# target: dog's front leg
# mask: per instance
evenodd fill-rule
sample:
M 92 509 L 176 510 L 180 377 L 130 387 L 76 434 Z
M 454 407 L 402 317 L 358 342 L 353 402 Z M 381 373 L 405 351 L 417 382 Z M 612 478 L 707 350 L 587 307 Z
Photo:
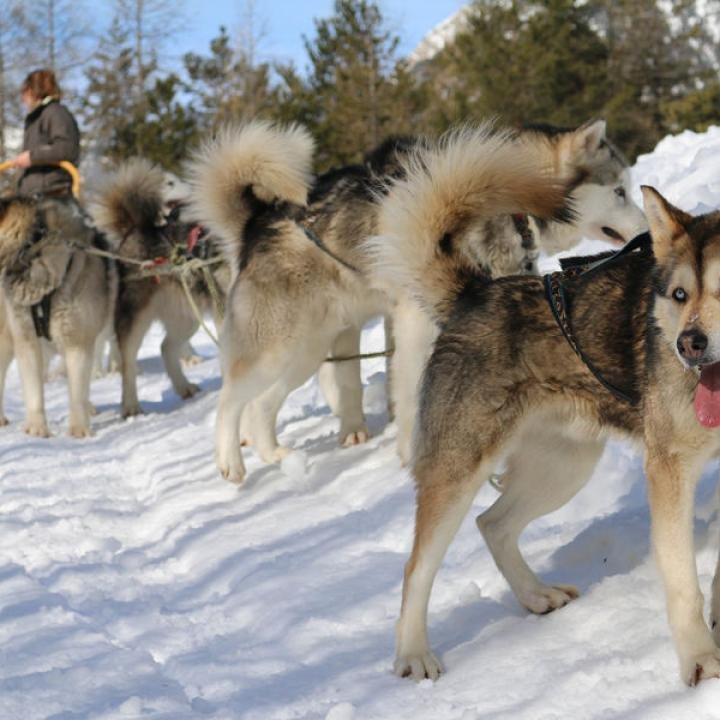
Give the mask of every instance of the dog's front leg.
M 12 337 L 2 315 L 4 314 L 4 308 L 0 306 L 0 426 L 8 425 L 8 421 L 2 412 L 3 406 L 5 381 L 8 368 L 14 356 L 13 343 Z
M 32 436 L 43 437 L 50 437 L 45 414 L 43 385 L 44 375 L 44 366 L 42 350 L 38 337 L 19 337 L 15 339 L 15 347 L 21 378 L 26 413 L 25 432 Z
M 720 556 L 719 554 L 712 586 L 712 596 L 710 622 L 711 627 L 715 640 L 716 644 L 720 646 Z
M 89 417 L 90 399 L 90 379 L 92 370 L 94 351 L 94 345 L 86 347 L 70 347 L 65 350 L 65 360 L 67 368 L 68 385 L 70 405 L 69 430 L 70 435 L 77 438 L 89 437 L 91 433 Z
M 664 582 L 669 622 L 679 660 L 682 678 L 688 685 L 695 685 L 703 678 L 720 677 L 720 650 L 716 647 L 711 633 L 703 617 L 703 598 L 698 581 L 693 541 L 694 493 L 700 469 L 698 459 L 684 456 L 667 448 L 648 448 L 646 462 L 653 540 L 656 557 Z

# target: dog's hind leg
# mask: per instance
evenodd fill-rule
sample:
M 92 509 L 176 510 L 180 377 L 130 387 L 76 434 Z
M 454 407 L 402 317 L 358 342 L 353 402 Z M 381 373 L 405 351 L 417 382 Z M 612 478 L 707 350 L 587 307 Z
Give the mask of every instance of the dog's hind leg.
M 477 517 L 476 522 L 487 543 L 496 564 L 510 585 L 519 602 L 533 613 L 546 613 L 563 606 L 579 595 L 577 589 L 568 585 L 551 586 L 541 583 L 522 557 L 518 545 L 520 534 L 532 520 L 556 510 L 570 500 L 588 481 L 603 450 L 604 440 L 578 440 L 563 435 L 560 430 L 532 424 L 524 430 L 508 460 L 508 468 L 503 479 L 503 493 L 489 509 Z
M 369 437 L 362 406 L 362 384 L 360 370 L 360 359 L 322 362 L 319 374 L 319 379 L 322 391 L 334 414 L 340 418 L 340 444 L 344 446 L 356 445 L 367 441 Z M 342 330 L 332 342 L 331 353 L 332 358 L 356 357 L 360 352 L 361 328 L 353 326 Z
M 183 399 L 189 399 L 199 392 L 200 388 L 188 380 L 182 369 L 181 359 L 184 347 L 189 344 L 190 339 L 200 326 L 195 318 L 184 313 L 178 312 L 164 314 L 163 321 L 166 331 L 166 335 L 161 345 L 161 353 L 166 370 L 176 393 Z
M 14 356 L 12 337 L 8 328 L 0 325 L 0 426 L 8 425 L 8 421 L 3 412 L 4 388 L 8 368 Z M 0 314 L 4 310 L 0 307 Z M 0 317 L 0 323 L 4 318 Z
M 392 378 L 391 389 L 398 433 L 397 437 L 398 453 L 403 464 L 408 465 L 411 457 L 413 432 L 418 405 L 419 391 L 423 370 L 430 355 L 438 330 L 426 313 L 408 298 L 401 298 L 396 305 L 393 318 L 393 326 L 395 350 L 392 360 Z
M 316 337 L 305 341 L 304 346 L 294 348 L 290 354 L 294 358 L 292 363 L 287 366 L 279 379 L 267 390 L 250 404 L 247 409 L 250 413 L 249 419 L 250 433 L 256 451 L 265 462 L 277 462 L 289 453 L 291 449 L 278 445 L 276 432 L 277 415 L 287 396 L 315 373 L 325 357 L 325 350 L 329 344 L 328 339 L 321 337 Z
M 242 455 L 240 440 L 240 420 L 248 404 L 276 382 L 283 372 L 288 358 L 284 357 L 282 363 L 268 354 L 252 357 L 235 356 L 223 363 L 223 381 L 219 398 L 215 429 L 216 461 L 221 474 L 227 479 L 238 484 L 242 483 L 246 473 Z M 254 436 L 255 429 L 250 428 Z
M 73 346 L 65 349 L 65 360 L 67 371 L 70 404 L 69 433 L 72 437 L 81 438 L 90 436 L 89 405 L 90 381 L 92 372 L 94 355 L 94 346 L 85 347 Z
M 153 320 L 153 312 L 147 307 L 130 317 L 122 317 L 117 325 L 117 333 L 122 380 L 122 404 L 121 409 L 123 417 L 127 418 L 141 413 L 137 392 L 137 355 L 143 339 Z
M 478 468 L 468 468 L 468 475 L 460 477 L 450 469 L 462 463 L 441 462 L 440 453 L 436 459 L 415 470 L 417 486 L 417 505 L 414 542 L 411 556 L 405 567 L 401 614 L 397 627 L 397 652 L 393 671 L 401 677 L 411 676 L 418 681 L 427 677 L 435 681 L 442 670 L 441 664 L 430 649 L 427 634 L 427 609 L 433 582 L 437 571 L 447 550 L 470 506 L 479 487 L 489 476 L 493 466 L 487 460 Z

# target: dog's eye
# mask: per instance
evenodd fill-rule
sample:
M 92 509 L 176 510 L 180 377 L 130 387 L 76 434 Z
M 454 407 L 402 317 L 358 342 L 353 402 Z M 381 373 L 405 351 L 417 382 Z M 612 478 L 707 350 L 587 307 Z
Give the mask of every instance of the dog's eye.
M 676 301 L 680 303 L 684 303 L 687 299 L 687 294 L 685 290 L 681 287 L 677 287 L 672 293 L 672 298 Z
M 622 199 L 626 199 L 626 192 L 624 187 L 620 186 L 619 186 L 614 189 L 614 191 L 615 195 Z

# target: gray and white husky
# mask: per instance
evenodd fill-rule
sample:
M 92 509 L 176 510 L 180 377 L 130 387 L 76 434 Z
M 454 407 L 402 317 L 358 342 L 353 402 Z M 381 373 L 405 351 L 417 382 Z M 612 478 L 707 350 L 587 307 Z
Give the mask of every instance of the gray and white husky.
M 90 413 L 89 388 L 95 345 L 104 330 L 111 324 L 117 293 L 117 271 L 113 261 L 86 252 L 85 248 L 109 249 L 103 236 L 94 229 L 72 199 L 10 197 L 0 201 L 0 425 L 8 423 L 1 411 L 5 376 L 13 355 L 18 359 L 26 412 L 25 431 L 32 436 L 49 437 L 44 404 L 44 346 L 50 345 L 63 356 L 67 372 L 70 400 L 69 433 L 77 438 L 90 435 Z
M 487 126 L 460 130 L 436 142 L 397 138 L 381 145 L 363 164 L 332 171 L 314 181 L 311 174 L 313 141 L 303 129 L 276 127 L 258 122 L 223 132 L 198 153 L 188 171 L 193 194 L 192 214 L 222 240 L 232 276 L 222 343 L 223 381 L 216 428 L 217 461 L 223 476 L 240 483 L 245 475 L 240 438 L 249 440 L 267 463 L 280 460 L 289 450 L 278 445 L 275 429 L 277 413 L 288 393 L 317 371 L 329 352 L 343 356 L 357 353 L 361 327 L 371 318 L 382 314 L 394 317 L 396 351 L 393 360 L 393 392 L 400 431 L 400 452 L 404 457 L 411 432 L 418 378 L 436 331 L 431 320 L 412 300 L 387 285 L 378 287 L 363 243 L 377 232 L 378 214 L 389 185 L 430 152 L 446 165 L 447 192 L 455 194 L 459 204 L 485 188 L 489 134 L 502 145 L 509 165 L 528 174 L 516 203 L 497 203 L 496 212 L 476 230 L 482 237 L 476 262 L 492 276 L 533 271 L 538 247 L 551 252 L 571 247 L 583 236 L 609 238 L 622 242 L 645 228 L 643 213 L 627 198 L 625 165 L 605 137 L 605 122 L 596 121 L 570 131 L 528 130 L 515 133 L 491 131 Z M 357 360 L 327 365 L 320 375 L 324 390 L 341 422 L 341 441 L 349 445 L 367 438 Z M 576 220 L 555 216 L 531 191 L 533 182 L 541 195 L 550 186 L 571 195 Z M 453 174 L 458 157 L 473 158 L 464 175 Z M 511 213 L 529 216 L 530 244 L 526 229 Z

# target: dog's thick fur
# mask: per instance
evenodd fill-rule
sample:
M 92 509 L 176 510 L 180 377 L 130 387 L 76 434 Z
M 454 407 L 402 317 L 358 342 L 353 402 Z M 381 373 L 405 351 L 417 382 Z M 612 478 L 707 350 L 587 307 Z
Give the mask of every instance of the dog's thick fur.
M 204 148 L 189 176 L 196 187 L 196 214 L 226 240 L 228 251 L 239 269 L 231 290 L 223 333 L 223 381 L 217 421 L 217 461 L 223 474 L 239 483 L 245 475 L 238 436 L 239 421 L 247 403 L 257 398 L 243 420 L 264 460 L 277 460 L 284 452 L 275 439 L 275 416 L 287 393 L 316 371 L 331 346 L 336 353 L 347 328 L 360 328 L 365 321 L 389 308 L 386 294 L 370 289 L 362 264 L 366 258 L 360 241 L 375 230 L 377 195 L 382 179 L 375 176 L 370 164 L 338 173 L 329 181 L 321 178 L 309 206 L 312 142 L 304 136 L 304 157 L 295 151 L 288 153 L 284 171 L 273 153 L 262 159 L 264 148 L 291 146 L 302 132 L 297 128 L 287 130 L 253 123 Z M 501 209 L 532 210 L 544 217 L 552 217 L 565 201 L 563 187 L 546 182 L 545 173 L 529 155 L 511 151 L 508 137 L 481 129 L 465 139 L 484 146 L 489 158 L 483 169 L 485 183 L 494 185 L 494 176 L 508 181 Z M 224 164 L 241 168 L 234 185 L 213 170 Z M 313 229 L 323 239 L 326 249 L 319 248 L 306 233 L 302 224 Z M 362 414 L 352 417 L 356 432 L 365 431 Z M 253 163 L 237 164 L 232 155 L 253 158 Z M 336 213 L 322 210 L 324 202 L 333 202 Z M 391 156 L 402 152 L 396 142 L 390 149 Z M 394 161 L 373 159 L 388 168 Z M 509 175 L 504 168 L 513 167 L 516 172 Z
M 591 121 L 574 130 L 561 130 L 545 126 L 529 129 L 518 134 L 515 140 L 523 151 L 532 153 L 551 176 L 557 177 L 570 191 L 576 219 L 572 223 L 544 222 L 536 217 L 530 219 L 539 248 L 549 253 L 569 249 L 583 237 L 624 242 L 646 229 L 647 225 L 641 210 L 630 200 L 626 166 L 620 154 L 607 139 L 604 121 Z M 366 245 L 382 250 L 382 235 L 387 231 L 414 244 L 420 238 L 435 252 L 435 240 L 449 234 L 456 246 L 460 245 L 471 265 L 482 267 L 493 277 L 527 272 L 524 252 L 518 242 L 508 242 L 502 234 L 495 234 L 496 242 L 488 238 L 486 215 L 468 216 L 462 225 L 456 217 L 458 204 L 477 190 L 474 181 L 475 165 L 483 160 L 467 150 L 466 144 L 453 142 L 442 155 L 411 158 L 406 171 L 407 179 L 397 181 L 380 209 L 378 225 L 380 240 Z M 370 275 L 394 300 L 395 355 L 392 360 L 393 396 L 398 429 L 398 451 L 404 463 L 409 462 L 419 380 L 437 332 L 437 323 L 427 321 L 426 313 L 395 278 L 394 274 L 406 272 L 402 265 L 392 261 L 395 246 L 391 245 L 371 267 Z M 534 263 L 529 272 L 538 272 Z M 410 258 L 414 250 L 404 254 Z
M 720 257 L 720 213 L 694 218 L 672 207 L 654 189 L 643 189 L 652 237 L 652 252 L 629 254 L 601 271 L 566 282 L 568 304 L 579 345 L 608 381 L 641 397 L 635 407 L 605 389 L 572 350 L 555 321 L 540 277 L 508 277 L 488 282 L 460 252 L 446 252 L 438 236 L 409 234 L 412 226 L 396 223 L 397 236 L 387 230 L 379 259 L 387 258 L 390 272 L 430 308 L 442 326 L 424 375 L 411 469 L 418 489 L 414 549 L 406 566 L 395 669 L 399 675 L 436 678 L 442 667 L 427 645 L 427 607 L 434 576 L 480 485 L 487 480 L 501 454 L 510 453 L 502 496 L 476 521 L 497 563 L 522 605 L 540 614 L 562 606 L 578 595 L 573 586 L 541 584 L 520 555 L 517 541 L 529 521 L 555 509 L 570 499 L 588 481 L 608 434 L 644 443 L 655 550 L 666 587 L 668 612 L 683 679 L 692 685 L 703 678 L 720 676 L 720 653 L 702 616 L 703 604 L 694 564 L 692 518 L 694 488 L 704 463 L 720 451 L 720 431 L 703 426 L 693 410 L 699 375 L 688 367 L 720 362 L 720 304 L 718 300 Z M 398 197 L 392 211 L 395 218 L 421 210 Z M 707 349 L 693 343 L 696 336 L 706 338 Z M 674 290 L 683 286 L 685 299 L 675 299 Z M 713 598 L 714 627 L 720 602 Z M 439 216 L 451 211 L 440 202 Z
M 137 393 L 137 352 L 150 325 L 155 319 L 162 322 L 166 332 L 161 348 L 163 363 L 176 393 L 183 399 L 190 398 L 200 389 L 188 380 L 183 371 L 180 360 L 189 340 L 199 327 L 199 322 L 188 301 L 179 279 L 172 275 L 138 277 L 137 265 L 118 262 L 120 282 L 114 325 L 119 349 L 122 380 L 122 413 L 124 417 L 140 414 L 141 409 Z M 142 159 L 132 159 L 123 164 L 100 193 L 90 209 L 98 225 L 107 235 L 118 255 L 140 261 L 168 257 L 177 246 L 185 247 L 187 236 L 195 223 L 182 212 L 170 220 L 166 215 L 166 175 L 161 169 Z M 211 293 L 203 277 L 199 275 L 188 281 L 193 297 L 200 311 L 210 312 L 214 310 Z M 218 290 L 224 295 L 229 280 L 226 270 L 214 265 L 212 270 Z
M 511 137 L 485 129 L 461 131 L 440 144 L 399 137 L 383 144 L 361 165 L 331 171 L 310 185 L 312 143 L 297 127 L 285 132 L 260 123 L 224 133 L 196 158 L 189 173 L 195 196 L 194 214 L 225 239 L 228 255 L 240 277 L 234 294 L 244 297 L 257 311 L 253 314 L 235 312 L 232 332 L 227 324 L 227 352 L 242 341 L 243 354 L 250 351 L 268 371 L 263 382 L 249 381 L 251 386 L 266 390 L 261 398 L 238 389 L 239 406 L 250 404 L 242 419 L 242 438 L 252 441 L 265 461 L 277 460 L 285 454 L 275 436 L 275 416 L 287 393 L 319 366 L 329 350 L 338 357 L 357 354 L 361 329 L 366 320 L 380 313 L 395 315 L 396 351 L 393 386 L 401 428 L 411 428 L 417 379 L 435 330 L 426 316 L 388 290 L 370 291 L 371 267 L 363 243 L 378 232 L 378 213 L 389 181 L 407 173 L 406 161 L 420 169 L 424 153 L 436 153 L 454 191 L 462 198 L 482 191 L 470 175 L 483 167 L 472 146 L 487 150 L 495 140 L 508 148 L 503 154 L 508 168 L 533 164 L 533 176 L 547 188 L 547 176 L 563 169 L 562 185 L 572 182 L 576 193 L 586 180 L 596 181 L 603 167 L 619 186 L 625 182 L 604 144 L 604 123 L 597 122 L 550 140 L 536 132 Z M 362 411 L 359 361 L 325 363 L 320 376 L 324 392 L 341 421 L 341 442 L 352 445 L 368 437 Z M 484 239 L 475 246 L 478 261 L 493 275 L 522 271 L 521 238 L 509 217 L 485 215 L 482 228 L 473 228 Z M 231 453 L 228 446 L 234 431 L 229 428 L 218 457 L 223 473 L 239 481 L 244 473 L 237 449 Z M 535 233 L 547 242 L 572 244 L 562 222 L 540 220 Z M 627 211 L 618 215 L 617 234 L 628 237 L 644 224 L 642 213 L 629 202 Z M 583 225 L 583 213 L 590 214 L 591 192 L 578 205 L 578 222 L 571 224 L 574 243 L 595 224 Z M 315 245 L 299 225 L 309 228 L 335 257 L 357 269 L 355 273 Z M 298 201 L 304 191 L 308 202 Z M 278 172 L 284 160 L 286 173 Z M 273 361 L 259 360 L 271 354 Z
M 108 249 L 104 238 L 89 225 L 76 203 L 71 200 L 11 197 L 0 201 L 0 271 L 2 275 L 2 287 L 0 291 L 0 425 L 7 422 L 1 411 L 5 374 L 14 354 L 18 359 L 26 410 L 25 431 L 32 435 L 46 438 L 49 434 L 44 405 L 43 381 L 44 377 L 43 344 L 48 342 L 37 337 L 30 308 L 51 292 L 49 332 L 53 346 L 64 358 L 67 370 L 70 400 L 69 433 L 77 438 L 90 435 L 90 416 L 89 386 L 96 339 L 111 322 L 117 293 L 117 272 L 113 262 L 87 253 L 82 247 Z

